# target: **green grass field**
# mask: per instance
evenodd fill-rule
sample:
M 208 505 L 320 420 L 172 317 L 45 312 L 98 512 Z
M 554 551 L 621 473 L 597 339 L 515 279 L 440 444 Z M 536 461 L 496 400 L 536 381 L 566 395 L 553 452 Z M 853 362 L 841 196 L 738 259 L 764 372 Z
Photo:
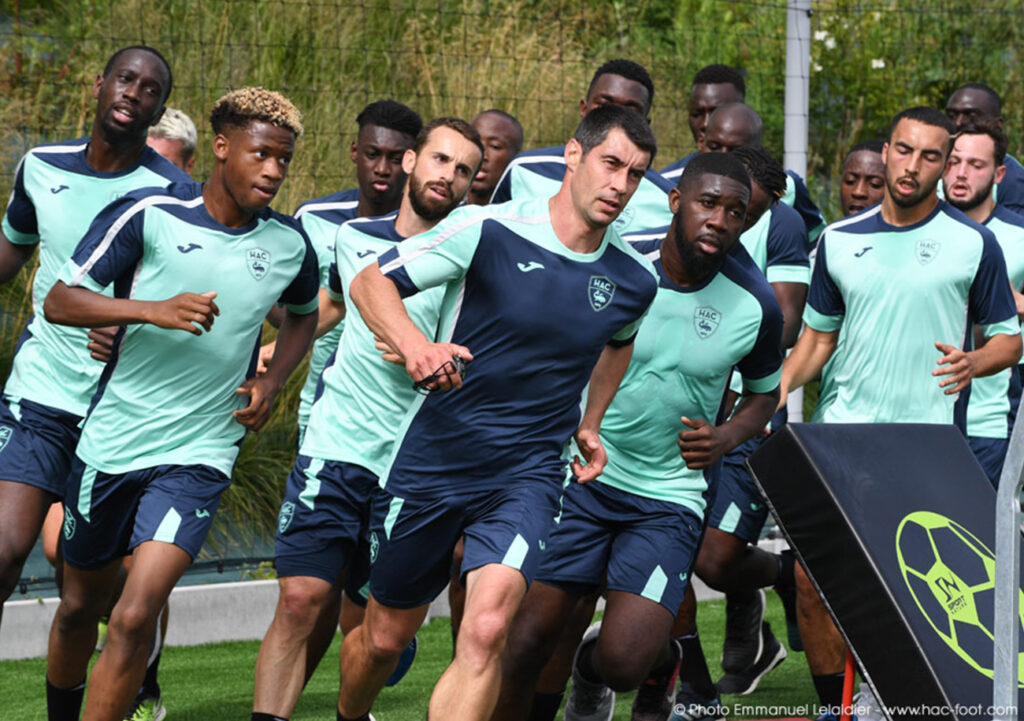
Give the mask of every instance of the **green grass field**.
M 218 721 L 222 719 L 246 720 L 251 710 L 252 676 L 259 642 L 236 642 L 202 646 L 166 648 L 161 662 L 160 675 L 164 701 L 168 709 L 168 721 Z M 451 657 L 450 625 L 447 619 L 436 619 L 420 631 L 420 656 L 403 682 L 383 692 L 373 710 L 378 721 L 418 721 L 424 718 L 430 690 Z M 731 708 L 730 719 L 761 718 L 795 715 L 812 716 L 815 696 L 803 654 L 791 652 L 783 664 L 763 679 L 756 693 L 743 697 L 725 697 L 722 702 Z M 0 717 L 22 721 L 46 721 L 44 684 L 45 660 L 0 662 Z M 340 641 L 336 641 L 300 699 L 292 721 L 324 721 L 335 718 L 338 648 Z M 723 631 L 725 601 L 709 601 L 700 604 L 699 624 L 712 675 L 717 678 L 719 653 Z M 785 637 L 785 626 L 777 597 L 769 592 L 768 619 L 781 640 Z M 629 720 L 631 693 L 618 699 L 615 720 Z M 744 709 L 736 706 L 761 707 Z

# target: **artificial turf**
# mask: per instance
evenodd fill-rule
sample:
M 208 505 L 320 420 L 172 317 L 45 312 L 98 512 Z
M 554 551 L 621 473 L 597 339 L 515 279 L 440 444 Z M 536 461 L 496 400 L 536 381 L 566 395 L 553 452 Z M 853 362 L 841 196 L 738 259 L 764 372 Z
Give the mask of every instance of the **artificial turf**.
M 248 719 L 251 709 L 253 670 L 259 646 L 258 641 L 165 648 L 159 669 L 164 702 L 168 710 L 167 721 L 211 721 Z M 425 718 L 429 692 L 451 658 L 451 639 L 448 619 L 435 619 L 419 632 L 419 655 L 408 675 L 397 686 L 383 690 L 372 712 L 379 721 L 419 721 Z M 770 718 L 785 716 L 814 717 L 816 698 L 803 654 L 791 652 L 782 665 L 763 679 L 754 695 L 724 697 L 729 719 Z M 0 662 L 0 718 L 24 721 L 45 721 L 45 659 Z M 327 721 L 335 719 L 339 640 L 335 641 L 301 697 L 292 721 Z M 699 604 L 699 625 L 705 652 L 713 677 L 720 675 L 718 660 L 722 643 L 725 601 L 706 601 Z M 785 640 L 785 623 L 777 597 L 769 592 L 767 617 L 780 640 Z M 617 698 L 615 721 L 629 720 L 632 693 Z

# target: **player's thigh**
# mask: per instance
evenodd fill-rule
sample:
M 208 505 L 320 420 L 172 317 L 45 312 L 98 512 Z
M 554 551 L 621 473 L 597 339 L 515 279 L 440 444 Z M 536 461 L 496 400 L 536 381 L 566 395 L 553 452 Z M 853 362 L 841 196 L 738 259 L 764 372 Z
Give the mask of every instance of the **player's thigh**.
M 0 573 L 19 573 L 22 566 L 39 534 L 51 505 L 56 505 L 59 514 L 60 505 L 53 503 L 55 497 L 50 493 L 38 487 L 18 482 L 4 481 L 0 480 Z M 58 518 L 57 528 L 61 522 Z
M 617 678 L 614 687 L 631 687 L 639 684 L 656 661 L 668 641 L 674 618 L 665 606 L 646 597 L 627 592 L 610 590 L 607 595 L 607 601 L 595 652 L 596 661 L 602 669 L 607 671 Z

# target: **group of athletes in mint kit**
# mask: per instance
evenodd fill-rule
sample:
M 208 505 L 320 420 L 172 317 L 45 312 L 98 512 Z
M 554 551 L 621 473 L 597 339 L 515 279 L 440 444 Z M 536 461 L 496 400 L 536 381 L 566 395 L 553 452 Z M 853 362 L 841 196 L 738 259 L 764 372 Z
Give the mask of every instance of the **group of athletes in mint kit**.
M 817 421 L 965 423 L 976 452 L 995 458 L 1008 436 L 1011 370 L 1021 353 L 1015 294 L 1024 280 L 1024 221 L 1007 209 L 1015 195 L 992 186 L 1009 174 L 996 94 L 982 85 L 964 89 L 980 109 L 959 132 L 941 110 L 914 107 L 895 116 L 885 145 L 856 147 L 844 166 L 843 211 L 859 212 L 826 228 L 802 181 L 760 147 L 762 125 L 736 69 L 710 65 L 693 78 L 689 120 L 699 151 L 656 173 L 657 144 L 649 120 L 655 85 L 637 63 L 614 59 L 598 68 L 579 107 L 580 124 L 565 146 L 526 151 L 518 121 L 500 110 L 427 122 L 403 104 L 383 99 L 364 108 L 351 152 L 360 187 L 306 202 L 292 217 L 270 210 L 303 133 L 300 112 L 280 94 L 255 87 L 232 91 L 212 106 L 212 170 L 206 183 L 194 182 L 144 144 L 172 89 L 171 67 L 156 49 L 136 45 L 116 52 L 93 86 L 98 109 L 88 138 L 34 147 L 19 164 L 0 242 L 0 281 L 12 278 L 39 247 L 33 316 L 22 337 L 0 407 L 0 577 L 7 597 L 52 503 L 63 502 L 61 602 L 51 629 L 46 685 L 50 721 L 84 720 L 163 719 L 162 699 L 140 696 L 162 608 L 210 529 L 245 433 L 265 424 L 280 389 L 318 337 L 303 406 L 298 454 L 283 497 L 274 552 L 281 596 L 256 663 L 252 720 L 286 720 L 340 623 L 343 633 L 337 719 L 367 719 L 379 691 L 407 671 L 429 604 L 452 582 L 454 655 L 427 702 L 431 719 L 553 719 L 564 701 L 566 719 L 611 719 L 616 693 L 638 689 L 630 715 L 638 721 L 721 717 L 721 694 L 749 693 L 787 654 L 764 620 L 764 587 L 774 586 L 788 607 L 790 647 L 805 647 L 820 701 L 834 707 L 845 648 L 794 556 L 755 547 L 767 512 L 741 460 L 780 416 L 788 392 L 821 374 Z M 713 684 L 697 635 L 692 573 L 729 595 L 723 678 Z M 99 619 L 111 608 L 108 640 L 85 684 Z M 105 362 L 91 358 L 89 329 L 111 328 Z M 279 326 L 275 343 L 260 347 L 264 319 Z M 984 375 L 983 408 L 963 391 Z M 601 624 L 589 626 L 600 594 L 607 598 Z

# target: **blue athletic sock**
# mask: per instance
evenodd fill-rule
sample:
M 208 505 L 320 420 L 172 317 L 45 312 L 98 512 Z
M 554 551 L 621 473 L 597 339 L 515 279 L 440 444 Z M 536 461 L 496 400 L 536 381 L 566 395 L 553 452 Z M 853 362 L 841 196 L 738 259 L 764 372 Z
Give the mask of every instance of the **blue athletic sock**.
M 46 683 L 47 715 L 48 721 L 78 721 L 80 713 L 85 690 L 85 681 L 70 688 L 59 688 L 52 685 L 47 678 Z
M 251 721 L 288 721 L 288 719 L 286 718 L 264 713 L 256 712 L 251 713 Z

